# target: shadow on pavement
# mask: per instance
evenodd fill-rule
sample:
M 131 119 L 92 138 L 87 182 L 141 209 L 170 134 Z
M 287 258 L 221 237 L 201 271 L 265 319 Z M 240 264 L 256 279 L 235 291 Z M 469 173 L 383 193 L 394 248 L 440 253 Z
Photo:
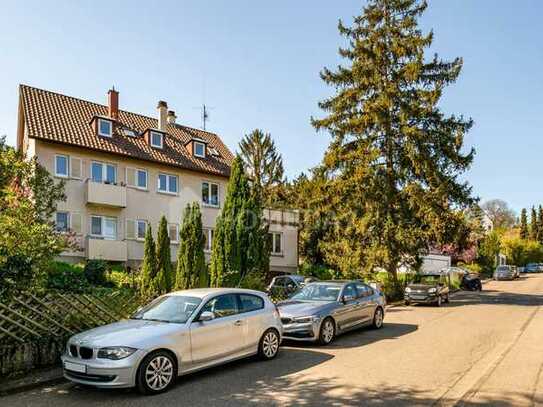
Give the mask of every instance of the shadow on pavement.
M 455 296 L 447 306 L 450 307 L 455 307 L 467 305 L 487 304 L 502 305 L 538 306 L 543 305 L 543 295 L 533 294 L 513 293 L 494 290 L 484 290 L 480 292 L 462 292 Z

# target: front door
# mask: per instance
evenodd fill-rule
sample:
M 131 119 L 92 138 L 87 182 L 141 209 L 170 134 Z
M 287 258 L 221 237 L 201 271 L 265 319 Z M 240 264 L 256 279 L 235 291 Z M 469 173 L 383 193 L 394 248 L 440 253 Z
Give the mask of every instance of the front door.
M 197 317 L 191 324 L 190 331 L 191 338 L 192 360 L 194 367 L 202 366 L 234 357 L 238 353 L 246 346 L 244 334 L 243 319 L 238 306 L 238 302 L 236 294 L 225 294 L 210 299 L 203 307 L 200 312 L 208 311 L 213 313 L 215 317 L 211 321 L 200 322 Z
M 367 285 L 359 282 L 356 286 L 358 294 L 359 310 L 359 317 L 361 323 L 372 321 L 377 304 L 375 292 L 371 287 Z

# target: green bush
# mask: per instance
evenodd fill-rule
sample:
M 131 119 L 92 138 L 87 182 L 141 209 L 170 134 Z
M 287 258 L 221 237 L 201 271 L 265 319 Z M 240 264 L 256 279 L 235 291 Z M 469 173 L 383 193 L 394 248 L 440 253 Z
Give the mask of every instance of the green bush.
M 107 284 L 119 288 L 135 288 L 138 286 L 139 280 L 138 276 L 131 275 L 124 271 L 119 271 L 112 268 L 106 274 L 106 281 L 110 284 Z
M 299 268 L 299 273 L 304 276 L 309 277 L 315 277 L 320 280 L 330 280 L 337 279 L 341 278 L 340 273 L 337 271 L 327 267 L 323 265 L 315 265 L 307 263 L 303 263 Z
M 265 291 L 266 285 L 264 280 L 264 276 L 258 273 L 250 273 L 242 279 L 240 283 L 240 287 L 250 289 L 261 291 Z
M 93 285 L 106 285 L 107 283 L 106 277 L 107 263 L 102 260 L 88 260 L 84 268 L 84 274 L 88 282 Z
M 86 291 L 90 286 L 85 276 L 83 266 L 80 264 L 75 265 L 57 261 L 53 261 L 48 265 L 46 276 L 46 287 L 52 289 L 56 289 L 65 291 L 78 292 Z

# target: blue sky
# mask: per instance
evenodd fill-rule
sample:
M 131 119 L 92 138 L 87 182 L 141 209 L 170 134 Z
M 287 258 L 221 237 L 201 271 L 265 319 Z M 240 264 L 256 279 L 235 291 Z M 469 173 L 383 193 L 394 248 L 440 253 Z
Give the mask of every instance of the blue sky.
M 242 0 L 220 1 L 11 1 L 1 0 L 0 19 L 0 134 L 6 134 L 11 145 L 15 143 L 18 83 L 23 83 L 94 101 L 105 103 L 106 92 L 113 84 L 120 92 L 120 104 L 122 109 L 154 116 L 157 100 L 165 99 L 183 124 L 201 127 L 199 106 L 205 101 L 211 108 L 208 129 L 218 133 L 233 151 L 241 137 L 256 127 L 271 132 L 285 161 L 287 175 L 291 178 L 318 163 L 329 141 L 327 134 L 315 132 L 308 122 L 311 116 L 321 114 L 316 103 L 331 92 L 317 76 L 322 67 L 338 64 L 337 47 L 343 43 L 337 32 L 337 19 L 351 20 L 365 2 L 358 0 L 278 0 L 271 2 Z M 524 206 L 543 203 L 543 191 L 541 187 L 543 108 L 543 28 L 540 21 L 543 11 L 543 2 L 536 0 L 432 0 L 421 22 L 424 30 L 433 29 L 435 34 L 433 49 L 443 58 L 464 57 L 464 71 L 458 82 L 447 90 L 442 105 L 446 111 L 472 116 L 476 124 L 465 141 L 477 149 L 475 164 L 466 176 L 481 199 L 502 198 L 517 210 Z

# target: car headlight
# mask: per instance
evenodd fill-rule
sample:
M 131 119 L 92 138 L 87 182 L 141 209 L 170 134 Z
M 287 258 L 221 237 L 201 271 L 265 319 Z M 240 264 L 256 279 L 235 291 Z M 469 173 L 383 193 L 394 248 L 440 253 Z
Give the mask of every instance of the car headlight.
M 434 293 L 438 290 L 434 287 L 432 288 L 431 288 L 427 291 L 430 293 Z
M 100 358 L 115 360 L 119 360 L 127 357 L 133 354 L 137 349 L 129 347 L 105 347 L 99 349 L 97 357 Z
M 411 288 L 410 287 L 406 287 L 405 290 L 406 293 L 410 293 L 411 292 Z
M 299 317 L 293 318 L 293 321 L 297 323 L 304 323 L 315 322 L 319 320 L 320 318 L 316 316 L 302 316 L 304 317 Z

